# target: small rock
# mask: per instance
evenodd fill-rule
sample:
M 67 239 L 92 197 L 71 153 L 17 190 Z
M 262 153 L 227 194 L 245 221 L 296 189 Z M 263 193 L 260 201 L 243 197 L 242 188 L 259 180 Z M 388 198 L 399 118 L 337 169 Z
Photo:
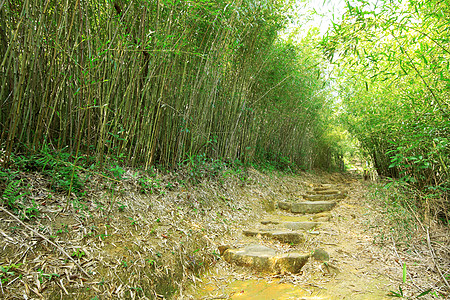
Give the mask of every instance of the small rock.
M 329 261 L 329 254 L 323 249 L 319 248 L 315 250 L 312 256 L 317 260 L 320 261 Z

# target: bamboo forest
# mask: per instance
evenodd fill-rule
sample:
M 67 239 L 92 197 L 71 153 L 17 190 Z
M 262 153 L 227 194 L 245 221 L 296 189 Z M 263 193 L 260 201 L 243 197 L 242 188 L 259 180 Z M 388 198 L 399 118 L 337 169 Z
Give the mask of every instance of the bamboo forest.
M 0 259 L 0 299 L 276 299 L 449 299 L 450 287 L 450 0 L 0 0 Z

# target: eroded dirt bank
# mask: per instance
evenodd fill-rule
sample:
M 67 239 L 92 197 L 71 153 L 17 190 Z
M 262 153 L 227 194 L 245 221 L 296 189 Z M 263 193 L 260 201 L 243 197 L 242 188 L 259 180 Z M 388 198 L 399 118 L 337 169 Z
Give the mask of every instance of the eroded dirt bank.
M 444 286 L 423 243 L 414 248 L 399 246 L 392 242 L 378 243 L 377 237 L 386 232 L 379 204 L 367 201 L 365 186 L 353 177 L 339 174 L 316 174 L 304 173 L 299 175 L 265 174 L 250 170 L 245 174 L 228 173 L 193 186 L 179 184 L 177 176 L 166 175 L 155 178 L 145 186 L 139 183 L 140 177 L 129 170 L 124 176 L 124 180 L 111 186 L 102 184 L 101 179 L 92 180 L 88 195 L 83 201 L 66 201 L 65 196 L 52 195 L 44 186 L 30 195 L 40 206 L 41 213 L 37 219 L 19 221 L 1 210 L 0 234 L 4 237 L 0 240 L 1 294 L 4 299 L 271 299 L 384 299 L 390 290 L 397 291 L 400 284 L 408 295 L 417 295 L 422 290 L 431 288 L 445 296 Z M 305 240 L 297 244 L 282 242 L 259 236 L 244 236 L 242 230 L 253 228 L 263 220 L 288 221 L 310 221 L 315 218 L 313 214 L 294 214 L 278 209 L 279 200 L 296 201 L 312 189 L 323 184 L 329 184 L 347 194 L 329 213 L 321 216 L 319 227 L 304 232 Z M 222 245 L 237 247 L 256 242 L 282 252 L 298 251 L 308 254 L 320 247 L 330 255 L 326 262 L 310 258 L 299 274 L 266 273 L 228 263 L 220 258 L 218 247 Z M 407 263 L 407 283 L 402 283 L 402 264 Z M 444 234 L 442 248 L 436 249 L 436 255 L 441 255 L 448 243 Z M 419 231 L 416 241 L 425 241 Z M 408 253 L 412 248 L 418 255 Z M 36 175 L 32 180 L 43 180 Z

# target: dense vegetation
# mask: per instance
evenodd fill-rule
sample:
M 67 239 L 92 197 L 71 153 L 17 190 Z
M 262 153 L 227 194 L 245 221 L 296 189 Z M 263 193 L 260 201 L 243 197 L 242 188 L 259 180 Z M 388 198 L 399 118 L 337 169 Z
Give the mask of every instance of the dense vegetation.
M 111 224 L 119 228 L 130 244 L 137 240 L 131 231 L 144 228 L 149 239 L 169 241 L 172 247 L 154 251 L 137 266 L 118 251 L 115 267 L 134 285 L 121 294 L 144 293 L 140 285 L 145 281 L 151 297 L 172 296 L 180 285 L 207 268 L 204 263 L 215 263 L 218 256 L 210 239 L 202 239 L 205 230 L 196 224 L 220 224 L 219 229 L 211 227 L 210 235 L 226 235 L 230 216 L 237 214 L 244 219 L 253 218 L 245 205 L 256 200 L 238 188 L 247 184 L 264 185 L 251 176 L 251 165 L 267 170 L 344 170 L 344 160 L 359 150 L 385 181 L 374 189 L 373 197 L 387 199 L 384 212 L 390 222 L 385 223 L 398 236 L 416 234 L 414 223 L 438 219 L 449 225 L 450 103 L 450 5 L 444 0 L 387 0 L 375 1 L 355 0 L 347 2 L 346 12 L 321 40 L 313 29 L 301 40 L 295 35 L 304 28 L 292 29 L 296 0 L 93 0 L 61 1 L 0 0 L 0 212 L 21 224 L 20 228 L 7 222 L 0 229 L 18 238 L 3 255 L 8 258 L 8 267 L 1 266 L 0 279 L 12 292 L 19 285 L 18 272 L 34 276 L 39 291 L 46 290 L 59 267 L 88 255 L 79 248 L 52 266 L 38 252 L 28 251 L 38 244 L 17 234 L 18 229 L 32 230 L 61 251 L 64 240 L 67 247 L 112 239 Z M 273 190 L 269 188 L 271 194 L 263 197 L 263 204 L 271 211 Z M 173 251 L 180 240 L 176 236 L 185 233 L 186 244 Z M 100 275 L 113 277 L 111 268 L 104 265 Z M 29 261 L 26 272 L 13 262 Z M 174 239 L 159 228 L 170 225 Z M 137 276 L 140 270 L 150 270 L 146 280 Z M 103 277 L 99 285 L 104 292 L 114 289 L 104 285 Z M 229 193 L 239 195 L 236 202 L 229 200 Z M 178 268 L 160 270 L 177 262 Z M 24 255 L 17 251 L 16 244 L 26 250 Z M 197 225 L 198 235 L 190 235 Z M 38 257 L 29 260 L 27 252 Z M 96 291 L 87 289 L 86 296 Z
M 331 168 L 339 163 L 341 155 L 336 147 L 328 147 L 323 139 L 326 126 L 323 107 L 325 103 L 320 55 L 311 42 L 296 43 L 279 39 L 278 34 L 288 22 L 294 1 L 180 1 L 172 0 L 150 1 L 3 1 L 0 8 L 1 105 L 0 118 L 1 140 L 4 151 L 4 164 L 9 161 L 12 153 L 35 153 L 44 150 L 68 153 L 73 162 L 87 155 L 97 166 L 112 158 L 119 158 L 121 164 L 147 169 L 156 164 L 170 168 L 197 160 L 220 159 L 230 161 L 253 162 L 270 160 L 276 167 L 288 168 L 294 165 L 304 168 L 320 167 Z
M 441 215 L 448 213 L 450 143 L 448 139 L 450 126 L 448 93 L 449 89 L 449 12 L 446 3 L 436 0 L 408 1 L 386 1 L 375 7 L 365 1 L 349 2 L 341 23 L 335 24 L 321 42 L 326 57 L 339 66 L 336 81 L 340 101 L 334 100 L 325 77 L 325 68 L 315 35 L 311 34 L 298 43 L 295 38 L 281 39 L 279 35 L 292 17 L 295 1 L 172 1 L 45 1 L 37 3 L 24 1 L 2 1 L 0 9 L 0 70 L 1 78 L 0 101 L 0 121 L 3 168 L 15 163 L 14 169 L 64 170 L 60 184 L 68 191 L 78 188 L 76 168 L 108 168 L 113 175 L 126 166 L 148 169 L 155 165 L 170 169 L 186 166 L 191 169 L 212 162 L 256 163 L 265 167 L 289 170 L 295 167 L 304 168 L 343 169 L 342 158 L 346 146 L 341 141 L 342 128 L 336 127 L 336 119 L 357 138 L 366 156 L 370 157 L 379 175 L 399 179 L 416 189 L 417 205 Z M 3 170 L 4 187 L 12 187 L 10 169 Z
M 450 56 L 450 7 L 447 1 L 431 0 L 412 0 L 410 1 L 378 1 L 378 6 L 374 6 L 366 1 L 353 1 L 347 4 L 347 10 L 340 24 L 336 24 L 322 42 L 328 58 L 339 66 L 339 92 L 343 105 L 341 120 L 358 139 L 367 155 L 371 157 L 375 168 L 379 175 L 398 179 L 415 190 L 411 196 L 415 199 L 414 205 L 425 213 L 432 212 L 448 221 L 450 185 L 449 178 L 450 150 L 450 102 L 449 98 L 450 76 L 449 62 Z

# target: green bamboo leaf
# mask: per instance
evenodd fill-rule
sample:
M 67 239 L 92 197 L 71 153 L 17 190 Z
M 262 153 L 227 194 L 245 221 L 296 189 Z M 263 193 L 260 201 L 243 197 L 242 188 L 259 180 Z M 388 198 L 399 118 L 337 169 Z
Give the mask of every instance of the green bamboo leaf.
M 403 266 L 403 283 L 406 283 L 406 277 L 407 273 L 406 268 L 406 263 L 404 263 Z
M 392 186 L 393 182 L 391 182 L 387 183 L 387 184 L 383 186 L 383 189 L 388 189 Z
M 433 290 L 431 288 L 427 290 L 418 295 L 417 298 L 424 296 L 428 294 Z

